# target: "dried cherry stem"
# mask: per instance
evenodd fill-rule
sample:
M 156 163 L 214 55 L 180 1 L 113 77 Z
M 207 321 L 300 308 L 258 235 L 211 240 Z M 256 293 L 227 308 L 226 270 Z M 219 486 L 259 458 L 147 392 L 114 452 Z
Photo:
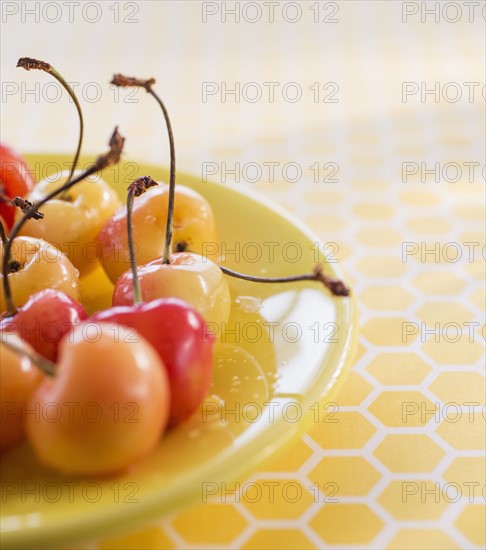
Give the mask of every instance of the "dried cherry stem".
M 42 371 L 47 375 L 51 377 L 55 375 L 55 364 L 43 357 L 39 354 L 33 351 L 28 351 L 21 347 L 16 345 L 9 341 L 4 333 L 0 333 L 0 339 L 1 343 L 19 355 L 26 357 L 33 363 Z
M 30 209 L 34 204 L 30 201 L 18 196 L 11 201 L 11 205 L 17 207 L 24 213 L 30 210 Z M 30 218 L 37 220 L 44 218 L 44 214 L 38 211 L 34 211 L 30 214 Z
M 149 176 L 141 176 L 134 181 L 128 188 L 127 207 L 127 234 L 129 251 L 130 265 L 132 274 L 133 286 L 133 301 L 134 305 L 140 303 L 142 300 L 138 275 L 133 235 L 132 214 L 134 199 L 144 193 L 148 188 L 159 185 Z
M 81 107 L 73 89 L 69 85 L 60 73 L 59 73 L 48 63 L 28 57 L 18 59 L 17 66 L 25 69 L 26 70 L 36 69 L 41 70 L 51 75 L 59 81 L 62 86 L 67 92 L 73 101 L 76 107 L 78 113 L 80 130 L 79 130 L 78 145 L 71 167 L 67 183 L 71 181 L 78 162 L 82 145 L 84 130 L 84 122 Z
M 129 77 L 119 74 L 114 74 L 111 84 L 122 87 L 132 86 L 133 87 L 141 87 L 145 89 L 147 93 L 153 96 L 161 108 L 165 119 L 168 134 L 170 150 L 170 167 L 169 190 L 168 208 L 164 252 L 162 258 L 162 263 L 166 264 L 170 264 L 170 257 L 172 250 L 173 220 L 175 196 L 175 182 L 176 172 L 175 147 L 172 127 L 168 112 L 163 102 L 157 94 L 152 88 L 156 81 L 152 78 L 147 80 L 144 80 L 133 77 Z
M 219 266 L 223 273 L 230 276 L 252 282 L 263 283 L 279 283 L 303 281 L 316 281 L 320 282 L 335 296 L 349 296 L 350 292 L 349 288 L 345 284 L 345 283 L 338 279 L 331 278 L 324 273 L 320 265 L 316 265 L 312 272 L 313 273 L 286 277 L 280 277 L 270 278 L 258 276 L 252 276 L 239 273 L 223 266 Z
M 71 181 L 66 182 L 63 186 L 53 191 L 24 211 L 24 215 L 15 224 L 12 228 L 10 234 L 5 250 L 2 267 L 3 282 L 5 299 L 7 307 L 7 316 L 13 316 L 17 311 L 13 302 L 8 274 L 10 273 L 8 259 L 11 253 L 11 249 L 13 241 L 18 235 L 21 229 L 28 219 L 33 217 L 40 207 L 56 196 L 66 191 L 87 177 L 119 162 L 123 148 L 125 140 L 118 132 L 118 128 L 116 127 L 109 141 L 110 150 L 106 153 L 98 157 L 91 166 Z

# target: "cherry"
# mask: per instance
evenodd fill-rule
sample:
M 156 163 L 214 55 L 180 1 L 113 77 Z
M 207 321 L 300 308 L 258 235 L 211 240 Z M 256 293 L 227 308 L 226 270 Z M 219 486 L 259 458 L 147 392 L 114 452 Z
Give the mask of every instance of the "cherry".
M 0 313 L 6 313 L 10 316 L 17 312 L 15 304 L 20 307 L 27 303 L 31 295 L 44 289 L 49 288 L 62 292 L 76 300 L 79 298 L 79 280 L 78 273 L 67 257 L 51 244 L 39 239 L 35 239 L 31 237 L 18 237 L 12 245 L 0 248 L 0 262 L 7 266 L 7 276 L 0 274 L 0 303 Z M 10 262 L 5 254 L 6 250 L 10 258 Z
M 0 214 L 8 228 L 12 227 L 16 209 L 9 202 L 16 196 L 24 197 L 34 188 L 34 181 L 27 168 L 25 161 L 14 151 L 5 145 L 0 145 Z
M 148 301 L 161 297 L 174 296 L 187 302 L 201 314 L 205 321 L 220 324 L 225 322 L 229 319 L 231 300 L 228 285 L 218 266 L 206 257 L 187 252 L 172 253 L 173 233 L 174 229 L 176 178 L 175 149 L 172 127 L 166 107 L 160 98 L 153 89 L 154 79 L 144 80 L 117 75 L 113 79 L 112 83 L 119 86 L 142 86 L 157 102 L 162 109 L 168 133 L 170 148 L 170 177 L 167 201 L 167 213 L 163 256 L 137 269 L 140 282 L 142 299 Z M 133 295 L 132 290 L 134 280 L 133 273 L 126 272 L 118 280 L 115 286 L 113 297 L 113 305 L 124 305 L 132 302 Z
M 88 323 L 79 326 L 60 342 L 59 357 L 55 375 L 44 380 L 28 400 L 28 411 L 35 411 L 26 415 L 26 426 L 28 439 L 39 459 L 45 464 L 64 474 L 83 475 L 105 475 L 119 473 L 151 452 L 156 446 L 167 424 L 170 396 L 165 370 L 157 354 L 144 338 L 121 326 Z
M 0 341 L 0 356 L 1 360 L 0 377 L 0 405 L 1 411 L 0 434 L 0 452 L 4 451 L 19 444 L 25 437 L 25 429 L 24 414 L 27 402 L 33 392 L 43 379 L 42 373 L 25 353 L 31 352 L 31 348 L 16 335 L 12 334 L 2 334 Z M 16 350 L 22 350 L 24 354 L 19 354 Z
M 141 303 L 135 258 L 135 252 L 132 234 L 131 214 L 134 196 L 143 193 L 148 186 L 156 185 L 150 177 L 140 177 L 130 186 L 127 204 L 128 239 L 134 284 L 130 286 L 130 294 L 133 304 L 115 307 L 95 314 L 89 319 L 94 322 L 111 322 L 131 327 L 144 337 L 156 350 L 167 369 L 171 393 L 170 425 L 175 426 L 185 420 L 196 410 L 207 393 L 211 383 L 212 373 L 214 337 L 206 331 L 206 326 L 200 314 L 186 303 L 176 298 L 156 299 L 147 303 Z
M 66 254 L 82 276 L 94 270 L 98 264 L 99 247 L 96 241 L 99 232 L 104 222 L 111 217 L 120 204 L 117 194 L 109 185 L 100 178 L 94 180 L 85 180 L 80 182 L 67 194 L 60 198 L 54 198 L 44 205 L 43 210 L 44 218 L 40 220 L 27 220 L 19 234 L 41 238 L 56 245 L 60 250 Z M 28 197 L 31 202 L 39 202 L 51 192 L 59 188 L 58 179 L 63 177 L 67 172 L 63 172 L 55 178 L 50 177 L 38 183 Z
M 94 314 L 89 320 L 93 322 L 110 322 L 125 326 L 135 330 L 151 344 L 162 360 L 167 370 L 171 394 L 170 425 L 174 427 L 189 417 L 198 407 L 209 390 L 212 376 L 213 349 L 214 337 L 207 331 L 203 318 L 184 301 L 174 298 L 162 298 L 146 303 L 140 303 L 128 306 L 118 306 Z
M 217 241 L 214 216 L 210 205 L 199 193 L 183 185 L 177 185 L 174 208 L 174 222 L 173 251 L 185 250 L 200 254 L 204 253 L 204 243 L 212 243 Z M 133 211 L 134 241 L 136 246 L 138 262 L 142 265 L 163 256 L 169 196 L 169 185 L 161 185 L 149 190 L 135 202 Z M 126 231 L 126 208 L 121 208 L 104 224 L 98 236 L 101 252 L 101 263 L 110 280 L 115 284 L 120 276 L 130 268 L 129 258 L 125 252 L 128 247 Z
M 134 226 L 134 241 L 137 247 L 138 262 L 144 264 L 162 256 L 166 245 L 166 232 L 168 224 L 173 232 L 172 252 L 185 251 L 202 254 L 204 243 L 216 242 L 216 232 L 214 216 L 210 205 L 198 192 L 179 184 L 175 190 L 171 184 L 160 186 L 149 191 L 135 205 L 133 214 Z M 120 276 L 130 267 L 128 258 L 119 252 L 127 249 L 127 237 L 125 229 L 126 217 L 126 209 L 119 209 L 115 215 L 105 223 L 98 237 L 102 250 L 101 261 L 110 280 L 115 284 Z M 175 155 L 173 135 L 167 111 L 164 104 L 153 90 L 154 79 L 142 80 L 115 74 L 111 83 L 118 86 L 130 86 L 143 87 L 157 102 L 163 111 L 169 135 L 171 160 L 170 179 L 175 180 Z M 168 216 L 175 219 L 168 220 Z
M 30 296 L 27 302 L 20 308 L 15 316 L 6 318 L 0 322 L 0 331 L 15 332 L 37 352 L 44 357 L 54 362 L 57 360 L 59 342 L 63 336 L 69 332 L 82 321 L 89 318 L 81 304 L 63 292 L 47 288 Z
M 140 282 L 142 300 L 149 301 L 161 297 L 176 297 L 185 301 L 197 310 L 207 323 L 214 323 L 220 326 L 228 321 L 231 303 L 227 283 L 220 268 L 211 261 L 192 253 L 172 253 L 167 264 L 159 259 L 137 268 L 138 277 Z M 113 305 L 127 305 L 133 301 L 133 276 L 132 272 L 126 272 L 120 278 L 115 286 L 113 296 Z

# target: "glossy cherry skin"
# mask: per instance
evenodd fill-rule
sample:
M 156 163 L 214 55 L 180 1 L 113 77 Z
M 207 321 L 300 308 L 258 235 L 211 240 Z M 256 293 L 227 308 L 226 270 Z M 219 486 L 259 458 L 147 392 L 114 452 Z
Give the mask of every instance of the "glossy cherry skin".
M 214 337 L 206 329 L 204 321 L 198 312 L 181 300 L 174 298 L 164 298 L 129 306 L 118 306 L 96 313 L 89 320 L 93 322 L 114 323 L 128 327 L 142 335 L 156 350 L 167 370 L 171 393 L 170 426 L 175 426 L 189 417 L 198 407 L 208 392 L 212 378 Z
M 159 259 L 137 268 L 142 295 L 142 299 L 146 302 L 162 297 L 174 297 L 182 299 L 197 310 L 207 323 L 216 323 L 219 327 L 228 320 L 230 311 L 231 299 L 227 282 L 220 268 L 210 260 L 196 254 L 188 253 L 175 253 L 170 256 L 170 264 L 165 264 Z M 114 288 L 113 305 L 128 305 L 133 303 L 133 292 L 132 275 L 129 270 L 121 276 Z
M 24 197 L 33 189 L 35 183 L 28 170 L 25 161 L 15 152 L 10 148 L 2 144 L 0 147 L 0 193 L 11 199 L 17 196 Z M 17 209 L 0 200 L 0 215 L 5 221 L 9 229 L 13 226 L 15 214 Z
M 32 294 L 44 289 L 49 288 L 63 292 L 75 300 L 79 299 L 79 273 L 64 254 L 52 245 L 42 240 L 29 237 L 17 237 L 14 241 L 11 249 L 14 257 L 20 264 L 20 268 L 16 271 L 8 274 L 14 303 L 19 308 L 27 302 Z M 6 310 L 6 306 L 2 280 L 3 276 L 0 273 L 0 310 L 0 314 Z M 0 246 L 0 262 L 3 261 L 3 246 Z
M 17 353 L 0 342 L 0 403 L 1 411 L 0 434 L 0 451 L 2 452 L 19 444 L 25 437 L 25 414 L 28 401 L 34 391 L 44 378 L 43 373 L 33 364 L 29 358 Z M 7 334 L 2 336 L 19 348 L 23 348 L 27 351 L 33 350 L 15 334 Z
M 67 255 L 71 262 L 79 271 L 82 276 L 95 269 L 98 263 L 101 252 L 97 239 L 98 234 L 104 222 L 112 216 L 120 204 L 117 194 L 107 183 L 97 176 L 93 176 L 82 181 L 69 190 L 66 198 L 55 197 L 40 208 L 45 217 L 40 220 L 29 219 L 22 228 L 19 234 L 40 238 L 54 245 Z M 68 172 L 63 172 L 40 181 L 28 196 L 28 200 L 34 203 L 42 199 L 49 193 L 55 190 L 67 180 Z M 21 216 L 19 211 L 17 218 Z
M 20 308 L 15 316 L 4 319 L 0 322 L 0 331 L 17 333 L 21 339 L 31 345 L 36 352 L 53 362 L 57 361 L 59 343 L 62 337 L 74 329 L 81 321 L 86 320 L 88 316 L 81 304 L 66 294 L 52 289 L 46 289 L 32 295 L 26 303 Z
M 26 426 L 28 439 L 40 461 L 63 474 L 85 476 L 106 475 L 120 473 L 150 453 L 156 446 L 167 424 L 170 402 L 169 387 L 165 370 L 155 350 L 138 334 L 134 339 L 132 331 L 118 325 L 111 327 L 104 323 L 83 323 L 61 341 L 56 374 L 44 380 L 31 397 L 28 404 L 29 409 L 39 413 L 27 415 Z
M 198 192 L 179 184 L 175 189 L 173 236 L 173 250 L 177 252 L 179 243 L 183 243 L 188 251 L 204 255 L 207 245 L 217 242 L 214 216 L 210 205 Z M 135 200 L 132 216 L 133 233 L 138 265 L 143 265 L 162 256 L 164 251 L 169 192 L 169 188 L 165 183 L 149 190 Z M 101 247 L 101 263 L 110 280 L 115 284 L 120 276 L 130 268 L 128 249 L 126 208 L 122 207 L 104 225 L 97 237 Z

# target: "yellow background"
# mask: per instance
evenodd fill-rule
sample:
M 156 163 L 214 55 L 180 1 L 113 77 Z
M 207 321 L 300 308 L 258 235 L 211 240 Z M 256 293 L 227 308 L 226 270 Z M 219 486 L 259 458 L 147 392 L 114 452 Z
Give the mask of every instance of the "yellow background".
M 259 182 L 249 182 L 253 174 L 240 171 L 240 183 L 264 193 L 305 221 L 325 243 L 340 247 L 336 255 L 352 281 L 360 312 L 360 345 L 354 366 L 337 400 L 337 423 L 315 423 L 308 433 L 240 483 L 274 481 L 300 483 L 303 496 L 296 501 L 260 499 L 255 505 L 233 496 L 198 505 L 125 537 L 91 542 L 82 548 L 436 548 L 479 548 L 485 545 L 485 386 L 484 369 L 485 247 L 484 189 L 485 143 L 485 38 L 484 1 L 473 10 L 462 2 L 300 2 L 300 19 L 286 1 L 276 5 L 272 23 L 265 7 L 260 21 L 250 22 L 256 12 L 244 2 L 226 2 L 227 9 L 238 8 L 239 22 L 218 3 L 184 2 L 118 2 L 81 2 L 70 23 L 67 7 L 44 9 L 48 2 L 17 2 L 19 12 L 2 11 L 2 71 L 1 138 L 21 151 L 71 152 L 78 130 L 74 110 L 65 96 L 56 98 L 48 76 L 15 70 L 17 58 L 26 55 L 49 61 L 81 90 L 87 125 L 84 151 L 100 152 L 115 122 L 124 131 L 129 158 L 167 164 L 168 158 L 164 126 L 141 91 L 131 99 L 121 92 L 117 99 L 108 82 L 113 72 L 155 78 L 172 115 L 180 170 L 200 175 L 205 162 L 220 167 L 211 180 L 222 181 L 222 162 L 230 169 L 250 163 L 277 162 L 274 182 L 264 175 Z M 207 82 L 230 88 L 256 81 L 264 95 L 258 102 L 219 93 L 203 99 L 202 88 Z M 337 488 L 336 502 L 315 502 L 310 486 L 328 483 Z M 322 167 L 327 163 L 338 164 L 337 182 L 314 181 L 313 165 L 319 162 L 321 181 L 327 173 Z M 280 92 L 289 81 L 298 84 L 303 96 L 293 103 Z M 280 170 L 286 163 L 297 163 L 303 173 L 297 182 Z M 321 99 L 338 88 L 335 103 L 315 102 L 315 82 Z M 404 178 L 403 163 L 416 163 L 419 173 Z M 264 82 L 277 82 L 274 102 L 269 99 Z M 404 82 L 419 92 L 403 97 Z M 337 22 L 314 22 L 315 12 Z M 423 162 L 428 171 L 439 165 L 437 177 L 420 169 Z M 203 23 L 203 9 L 218 10 Z M 467 163 L 479 163 L 470 179 Z M 435 86 L 438 92 L 421 95 Z

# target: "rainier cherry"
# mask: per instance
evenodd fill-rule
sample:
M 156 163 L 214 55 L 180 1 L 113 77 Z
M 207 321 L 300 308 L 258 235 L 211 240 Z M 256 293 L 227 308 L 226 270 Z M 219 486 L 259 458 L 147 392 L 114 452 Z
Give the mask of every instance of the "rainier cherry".
M 209 203 L 197 192 L 187 187 L 178 185 L 176 191 L 174 210 L 173 251 L 183 249 L 200 254 L 203 252 L 204 243 L 216 242 L 216 234 L 214 217 Z M 138 263 L 144 264 L 163 256 L 169 196 L 169 186 L 161 185 L 144 194 L 135 204 L 133 211 L 134 241 L 136 245 Z M 120 208 L 103 226 L 98 236 L 101 252 L 101 263 L 110 280 L 115 284 L 120 276 L 131 267 L 126 252 L 128 248 L 126 230 L 126 208 Z
M 172 197 L 170 185 L 162 185 L 150 190 L 136 202 L 133 211 L 133 237 L 137 250 L 137 257 L 140 265 L 160 258 L 164 252 L 167 218 L 168 213 L 173 207 L 173 228 L 172 251 L 176 252 L 184 250 L 199 254 L 203 254 L 204 244 L 216 242 L 216 232 L 214 216 L 210 204 L 197 192 L 185 186 L 178 185 Z M 105 223 L 98 237 L 101 248 L 101 261 L 108 276 L 114 284 L 122 274 L 131 267 L 127 255 L 121 252 L 127 250 L 126 209 L 120 208 L 114 216 Z M 111 84 L 119 86 L 141 86 L 156 99 L 163 111 L 167 122 L 168 115 L 164 105 L 152 89 L 155 79 L 141 80 L 115 75 Z M 171 177 L 176 166 L 172 132 L 169 127 L 169 138 L 171 142 Z
M 161 297 L 177 297 L 187 302 L 199 312 L 206 322 L 220 326 L 228 321 L 230 309 L 230 296 L 227 283 L 220 268 L 211 261 L 195 254 L 183 252 L 171 254 L 167 263 L 159 259 L 138 268 L 137 271 L 140 282 L 142 300 L 148 301 Z M 113 297 L 113 305 L 127 305 L 133 301 L 133 276 L 131 272 L 126 272 L 120 278 L 115 286 Z
M 43 374 L 33 363 L 28 355 L 22 354 L 14 350 L 21 350 L 28 353 L 31 351 L 29 346 L 20 340 L 18 336 L 11 334 L 2 334 L 0 342 L 0 403 L 1 411 L 0 434 L 0 451 L 4 451 L 20 443 L 25 438 L 25 414 L 28 400 L 43 378 Z
M 163 112 L 169 136 L 170 150 L 170 178 L 167 205 L 167 216 L 163 257 L 155 260 L 138 268 L 142 300 L 147 301 L 162 297 L 177 297 L 187 302 L 201 314 L 206 322 L 221 324 L 228 320 L 230 311 L 230 295 L 227 283 L 219 267 L 209 259 L 190 252 L 172 252 L 174 220 L 175 192 L 175 148 L 171 123 L 165 106 L 151 86 L 156 82 L 152 79 L 145 81 L 116 75 L 112 82 L 117 85 L 129 85 L 142 87 L 156 99 Z M 125 305 L 133 302 L 133 273 L 125 272 L 116 283 L 113 298 L 113 305 Z
M 10 263 L 7 259 L 8 272 L 7 278 L 0 274 L 2 285 L 0 285 L 0 313 L 6 312 L 11 315 L 16 312 L 14 304 L 20 307 L 28 301 L 31 295 L 43 289 L 50 288 L 62 292 L 76 300 L 79 298 L 79 279 L 78 272 L 73 266 L 67 257 L 52 245 L 42 240 L 29 237 L 18 237 L 10 248 L 11 256 Z M 4 261 L 5 247 L 0 248 L 0 261 Z M 7 282 L 9 295 L 4 291 Z
M 116 210 L 120 204 L 116 192 L 103 180 L 99 178 L 95 180 L 85 180 L 80 182 L 65 195 L 59 198 L 54 198 L 44 205 L 43 210 L 44 218 L 40 220 L 28 220 L 21 230 L 21 234 L 41 238 L 56 245 L 60 250 L 66 254 L 82 276 L 95 268 L 100 254 L 96 239 L 103 224 Z M 58 180 L 68 173 L 63 172 L 55 178 L 50 177 L 38 183 L 28 197 L 29 201 L 36 203 L 60 186 Z
M 45 464 L 65 474 L 74 475 L 98 475 L 115 474 L 122 471 L 148 454 L 155 448 L 166 426 L 169 412 L 169 389 L 164 367 L 155 351 L 141 336 L 121 326 L 87 323 L 76 328 L 70 336 L 65 336 L 60 345 L 60 356 L 55 375 L 44 380 L 28 401 L 28 410 L 46 411 L 42 415 L 28 414 L 26 420 L 28 439 L 40 460 Z M 55 418 L 49 417 L 48 410 L 55 410 Z
M 95 180 L 86 179 L 68 191 L 63 192 L 45 204 L 43 209 L 44 217 L 40 220 L 28 220 L 23 226 L 20 234 L 41 238 L 55 245 L 68 256 L 75 267 L 84 275 L 96 267 L 99 254 L 96 238 L 103 224 L 116 210 L 120 204 L 116 192 L 103 180 L 99 178 Z M 83 119 L 79 103 L 72 89 L 50 64 L 30 58 L 21 58 L 17 65 L 26 69 L 40 69 L 52 75 L 61 83 L 75 103 L 79 115 L 80 129 L 77 149 L 70 171 L 51 176 L 38 183 L 28 197 L 29 201 L 33 203 L 40 201 L 60 186 L 59 181 L 65 178 L 68 183 L 78 173 L 74 172 L 79 156 L 83 135 Z
M 132 327 L 150 343 L 158 353 L 167 369 L 171 394 L 170 425 L 175 426 L 190 416 L 197 408 L 209 390 L 212 374 L 213 352 L 214 337 L 207 332 L 204 321 L 200 314 L 186 303 L 176 298 L 157 299 L 146 303 L 140 302 L 140 297 L 132 236 L 131 213 L 134 195 L 138 196 L 148 187 L 156 184 L 149 177 L 141 177 L 130 186 L 127 204 L 128 238 L 134 284 L 130 291 L 133 301 L 132 305 L 119 306 L 94 314 L 90 320 L 96 322 L 110 322 Z
M 152 300 L 147 303 L 140 303 L 129 306 L 119 306 L 94 314 L 89 321 L 116 323 L 134 329 L 150 343 L 163 361 L 168 375 L 171 399 L 170 414 L 170 425 L 175 426 L 190 416 L 198 407 L 209 390 L 212 376 L 213 349 L 214 337 L 207 332 L 204 321 L 197 311 L 181 300 L 174 298 Z

